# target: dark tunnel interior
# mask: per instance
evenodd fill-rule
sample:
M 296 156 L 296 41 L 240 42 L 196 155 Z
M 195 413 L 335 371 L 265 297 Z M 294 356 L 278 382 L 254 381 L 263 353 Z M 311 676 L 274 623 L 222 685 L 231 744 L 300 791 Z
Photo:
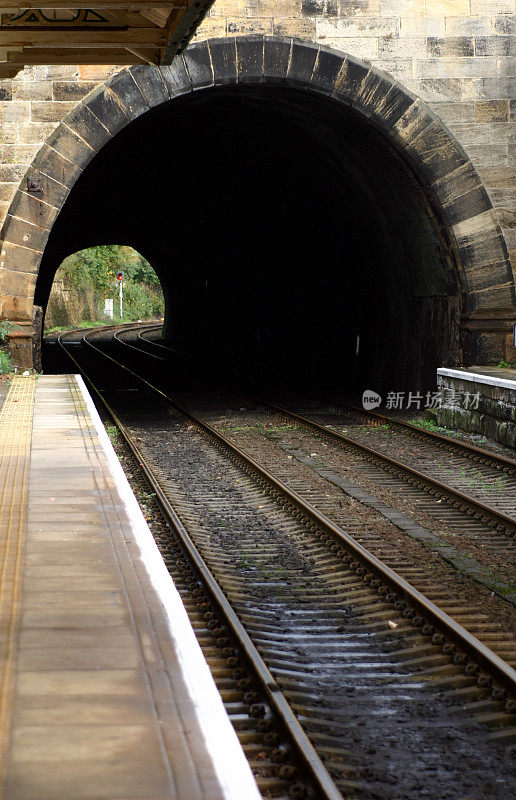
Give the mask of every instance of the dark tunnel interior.
M 367 121 L 333 101 L 307 92 L 271 85 L 211 89 L 179 99 L 145 114 L 114 137 L 89 164 L 71 191 L 49 237 L 38 280 L 36 302 L 45 307 L 56 268 L 68 254 L 98 244 L 130 244 L 149 260 L 161 279 L 166 303 L 166 337 L 178 348 L 207 355 L 209 364 L 263 381 L 382 391 L 433 388 L 437 365 L 457 363 L 461 291 L 446 232 L 407 161 Z

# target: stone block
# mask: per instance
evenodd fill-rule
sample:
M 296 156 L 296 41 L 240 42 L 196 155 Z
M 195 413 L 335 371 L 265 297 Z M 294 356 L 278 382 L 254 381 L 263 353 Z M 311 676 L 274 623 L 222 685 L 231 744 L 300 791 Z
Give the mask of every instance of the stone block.
M 91 65 L 78 65 L 78 76 L 80 80 L 87 81 L 92 81 L 98 83 L 106 81 L 110 77 L 122 68 L 122 67 L 114 65 L 104 65 L 95 64 Z
M 314 44 L 309 46 L 303 45 L 294 41 L 292 47 L 292 52 L 288 76 L 289 83 L 296 85 L 301 85 L 310 81 L 314 70 L 319 50 L 318 46 Z
M 415 16 L 406 16 L 402 15 L 400 22 L 400 37 L 416 37 L 439 36 L 444 36 L 445 32 L 445 21 L 443 17 Z
M 475 37 L 475 54 L 480 57 L 489 56 L 510 56 L 515 54 L 515 48 L 514 39 L 508 36 Z
M 169 100 L 169 94 L 161 73 L 159 68 L 149 65 L 137 65 L 130 67 L 129 70 L 140 91 L 151 108 Z
M 0 164 L 0 182 L 19 182 L 27 170 L 27 166 L 22 164 L 14 164 Z
M 428 37 L 427 42 L 427 55 L 430 57 L 471 57 L 475 55 L 474 41 L 472 37 L 462 36 L 448 36 L 444 37 Z
M 503 100 L 496 100 L 478 101 L 474 103 L 475 111 L 475 121 L 480 123 L 487 122 L 505 122 L 509 120 L 509 101 L 505 99 Z
M 508 164 L 508 145 L 496 145 L 491 144 L 473 145 L 467 145 L 467 152 L 475 167 L 488 166 L 503 166 Z
M 13 99 L 13 82 L 9 80 L 2 80 L 0 83 L 0 102 L 9 101 Z
M 369 61 L 375 61 L 378 57 L 378 38 L 353 38 L 355 37 L 327 39 L 326 37 L 320 37 L 321 44 L 340 50 L 344 53 L 349 54 L 357 58 Z
M 408 79 L 410 79 L 413 73 L 413 66 L 414 60 L 411 58 L 380 58 L 375 62 L 375 66 L 390 75 L 394 78 L 404 82 Z
M 20 125 L 18 131 L 19 135 L 18 137 L 19 141 L 25 144 L 37 144 L 41 145 L 57 126 L 59 122 L 40 123 L 32 123 Z
M 408 92 L 397 84 L 394 84 L 380 103 L 379 103 L 375 117 L 377 123 L 385 130 L 389 131 L 408 110 L 416 100 L 416 97 Z
M 10 144 L 18 142 L 19 125 L 15 123 L 0 123 L 0 141 L 4 144 Z
M 0 162 L 4 163 L 23 164 L 29 165 L 39 150 L 39 144 L 34 143 L 32 144 L 9 144 L 5 145 L 0 152 Z
M 227 18 L 227 36 L 261 35 L 272 34 L 273 30 L 273 19 L 266 19 L 242 17 L 243 18 Z
M 53 87 L 53 95 L 51 99 L 58 101 L 80 101 L 91 91 L 96 88 L 97 83 L 92 81 L 54 81 L 52 85 Z
M 384 37 L 391 36 L 395 37 L 399 36 L 400 28 L 400 22 L 398 17 L 355 17 L 351 18 L 331 19 L 317 19 L 316 26 L 316 34 L 318 38 L 324 35 L 329 38 L 362 37 Z
M 446 35 L 451 37 L 456 36 L 474 36 L 491 35 L 492 31 L 491 20 L 490 16 L 472 16 L 468 15 L 462 16 L 447 16 L 445 18 L 445 29 Z
M 425 0 L 381 0 L 381 16 L 391 17 L 400 16 L 398 17 L 424 16 L 425 12 Z
M 431 2 L 426 5 L 427 9 L 433 16 L 460 15 L 468 15 L 470 12 L 470 0 L 431 0 Z
M 29 297 L 24 297 L 7 295 L 0 291 L 0 317 L 14 321 L 32 321 L 33 303 L 33 294 Z
M 128 118 L 132 119 L 136 119 L 144 113 L 149 110 L 149 105 L 143 95 L 135 81 L 129 69 L 125 69 L 114 76 L 109 82 L 109 89 L 115 95 Z
M 247 0 L 223 0 L 223 3 L 215 3 L 210 10 L 210 16 L 215 16 L 220 15 L 224 17 L 235 17 L 239 16 L 244 17 L 247 11 L 252 9 L 248 5 Z
M 68 113 L 74 109 L 76 102 L 72 101 L 39 101 L 31 103 L 32 113 L 32 122 L 60 122 Z
M 302 39 L 311 42 L 316 41 L 316 25 L 314 19 L 284 18 L 278 18 L 273 20 L 273 31 L 274 35 L 284 37 Z
M 427 158 L 431 155 L 447 147 L 450 142 L 450 138 L 448 133 L 439 120 L 426 127 L 418 136 L 411 139 L 407 144 L 407 149 L 411 156 L 423 160 Z
M 499 77 L 464 78 L 462 82 L 463 94 L 463 98 L 467 100 L 488 99 L 504 99 L 511 98 L 513 94 L 513 78 Z M 480 64 L 488 59 L 476 59 Z
M 19 185 L 18 181 L 14 182 L 6 182 L 0 183 L 0 201 L 10 203 L 15 194 L 17 190 Z
M 248 12 L 250 16 L 262 18 L 272 17 L 273 18 L 293 18 L 308 15 L 305 9 L 305 0 L 251 0 L 248 5 Z M 336 0 L 329 0 L 330 3 L 333 2 L 336 8 L 337 4 Z
M 362 84 L 366 78 L 371 68 L 368 64 L 357 61 L 353 59 L 346 59 L 342 64 L 335 81 L 334 96 L 345 101 L 350 105 L 355 101 L 360 91 Z
M 34 162 L 34 167 L 54 180 L 69 188 L 73 186 L 80 173 L 80 168 L 58 153 L 52 148 L 44 144 Z
M 82 169 L 89 163 L 97 151 L 87 144 L 70 128 L 63 124 L 47 139 L 47 144 L 67 159 L 78 166 Z
M 376 15 L 380 15 L 382 7 L 382 0 L 338 0 L 338 16 L 347 17 L 362 16 L 371 17 Z M 394 14 L 386 14 L 386 16 L 397 16 Z
M 264 63 L 264 73 L 268 80 L 278 78 L 283 82 L 288 71 L 292 46 L 292 41 L 283 41 L 279 42 L 273 39 L 265 38 Z
M 516 187 L 516 167 L 495 167 L 479 167 L 478 172 L 481 180 L 486 187 L 498 188 L 511 187 Z
M 20 219 L 8 215 L 0 232 L 0 238 L 9 243 L 18 245 L 25 248 L 29 248 L 34 251 L 43 252 L 49 234 L 49 230 L 37 226 Z
M 188 72 L 193 90 L 212 86 L 214 82 L 213 71 L 208 44 L 205 42 L 200 42 L 188 48 L 183 55 L 187 72 Z
M 511 210 L 516 208 L 516 186 L 514 187 L 508 187 L 501 189 L 489 189 L 488 193 L 492 203 L 497 209 L 506 208 Z M 507 227 L 513 228 L 513 225 L 508 225 Z
M 516 35 L 516 16 L 512 14 L 510 15 L 502 15 L 492 18 L 493 29 L 496 34 Z
M 191 82 L 185 66 L 183 58 L 177 58 L 169 65 L 161 65 L 160 69 L 171 98 L 191 91 Z
M 18 191 L 10 207 L 10 214 L 40 227 L 50 229 L 58 214 L 59 210 L 43 201 L 43 196 L 29 194 L 23 191 Z
M 458 57 L 456 58 L 430 58 L 422 60 L 416 60 L 415 65 L 416 75 L 422 78 L 450 78 L 457 77 L 461 78 L 474 77 L 484 78 L 497 75 L 497 69 L 496 58 L 492 57 L 488 57 L 481 59 L 473 57 Z
M 454 226 L 481 214 L 490 208 L 491 204 L 486 191 L 483 186 L 477 186 L 469 191 L 453 199 L 449 204 L 444 207 L 449 224 Z
M 33 72 L 33 78 L 35 81 L 42 80 L 72 80 L 77 78 L 78 74 L 78 67 L 75 65 L 36 65 L 32 68 Z
M 106 86 L 101 86 L 89 95 L 85 104 L 90 110 L 99 120 L 112 134 L 116 133 L 128 124 L 129 118 L 118 97 Z
M 7 295 L 11 295 L 16 297 L 25 298 L 30 297 L 32 305 L 34 291 L 36 280 L 36 274 L 27 272 L 23 272 L 10 268 L 7 265 L 2 268 L 2 292 Z M 4 256 L 3 249 L 2 251 L 2 259 Z
M 399 38 L 380 37 L 378 41 L 378 53 L 380 59 L 401 58 L 422 58 L 426 57 L 426 39 L 423 37 L 412 37 L 404 36 Z
M 43 173 L 33 163 L 27 171 L 27 176 L 37 180 L 43 185 L 43 192 L 41 196 L 44 202 L 56 208 L 60 208 L 68 195 L 69 188 Z M 24 191 L 27 187 L 26 181 L 21 187 Z
M 434 151 L 426 158 L 418 164 L 418 168 L 430 183 L 441 180 L 451 173 L 463 166 L 465 162 L 465 157 L 462 151 L 457 144 L 451 142 L 444 147 Z
M 66 123 L 70 128 L 78 133 L 80 137 L 86 141 L 93 149 L 98 150 L 104 145 L 111 135 L 109 131 L 92 112 L 85 104 L 81 103 L 75 107 L 73 112 L 66 117 Z
M 224 37 L 226 34 L 226 21 L 225 17 L 218 17 L 208 16 L 203 21 L 197 30 L 193 41 L 200 40 L 205 40 L 209 38 L 220 37 Z
M 471 0 L 470 13 L 473 15 L 499 15 L 503 13 L 511 14 L 514 13 L 514 5 L 513 0 Z
M 53 99 L 53 85 L 52 81 L 32 81 L 29 83 L 17 83 L 13 84 L 12 93 L 13 100 L 22 100 L 33 101 L 38 100 L 45 101 L 49 101 Z
M 475 121 L 475 104 L 472 102 L 436 102 L 430 104 L 432 109 L 446 125 L 451 125 L 457 123 L 471 123 Z
M 8 101 L 0 103 L 0 124 L 5 123 L 25 123 L 31 121 L 31 104 L 27 101 Z
M 261 36 L 249 36 L 236 38 L 238 81 L 242 83 L 257 82 L 263 81 L 264 63 L 264 38 Z
M 343 60 L 341 55 L 334 52 L 321 49 L 319 53 L 312 77 L 311 81 L 311 85 L 326 94 L 330 94 L 335 90 L 337 78 L 343 65 Z
M 497 75 L 500 79 L 506 77 L 508 81 L 514 83 L 515 74 L 514 65 L 515 63 L 514 54 L 508 56 L 501 56 L 497 57 L 496 61 L 497 65 Z
M 434 79 L 417 79 L 417 87 L 413 89 L 424 101 L 429 102 L 435 101 L 437 102 L 444 101 L 461 100 L 462 94 L 462 84 L 461 79 L 457 78 L 452 79 L 440 78 Z
M 229 84 L 235 84 L 237 80 L 236 51 L 236 42 L 235 38 L 229 38 L 227 39 L 219 39 L 210 43 L 210 50 L 213 68 L 214 85 Z
M 428 109 L 419 102 L 414 102 L 408 109 L 399 119 L 393 127 L 393 133 L 404 144 L 409 142 L 418 136 L 427 128 L 436 121 L 437 117 Z
M 502 228 L 516 228 L 516 211 L 512 208 L 496 208 L 496 213 L 499 223 Z
M 461 167 L 432 184 L 432 189 L 443 206 L 449 205 L 454 199 L 466 194 L 477 188 L 481 185 L 480 180 L 474 168 L 469 161 L 461 166 Z

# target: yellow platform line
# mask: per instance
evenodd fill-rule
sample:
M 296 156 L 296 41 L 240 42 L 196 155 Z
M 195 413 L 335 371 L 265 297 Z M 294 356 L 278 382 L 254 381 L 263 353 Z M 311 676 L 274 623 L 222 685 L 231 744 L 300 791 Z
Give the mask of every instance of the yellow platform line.
M 36 376 L 19 377 L 15 376 L 0 414 L 0 723 L 0 800 L 2 796 L 8 750 L 17 654 L 17 642 L 21 604 L 22 553 L 26 535 L 28 495 L 28 483 L 31 447 L 33 410 L 36 385 Z

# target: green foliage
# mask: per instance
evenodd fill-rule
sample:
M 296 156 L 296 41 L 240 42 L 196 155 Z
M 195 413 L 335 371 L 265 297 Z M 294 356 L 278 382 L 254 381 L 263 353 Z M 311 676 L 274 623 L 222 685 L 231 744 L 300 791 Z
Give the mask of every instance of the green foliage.
M 103 319 L 104 298 L 114 298 L 115 316 L 117 311 L 119 286 L 116 280 L 116 272 L 124 271 L 123 295 L 124 299 L 123 320 L 128 321 L 163 316 L 164 306 L 159 279 L 149 262 L 132 247 L 119 245 L 101 245 L 77 252 L 64 260 L 56 274 L 56 279 L 61 280 L 65 288 L 74 291 L 77 296 L 86 291 L 93 292 L 99 319 Z M 115 317 L 115 322 L 119 321 L 119 317 Z
M 16 326 L 12 323 L 6 320 L 0 322 L 0 342 L 4 342 L 8 333 L 13 330 Z
M 510 363 L 509 363 L 502 359 L 497 365 L 497 367 L 502 368 L 511 368 L 513 365 Z
M 0 374 L 4 375 L 9 373 L 12 371 L 13 367 L 12 361 L 9 355 L 4 351 L 0 350 Z

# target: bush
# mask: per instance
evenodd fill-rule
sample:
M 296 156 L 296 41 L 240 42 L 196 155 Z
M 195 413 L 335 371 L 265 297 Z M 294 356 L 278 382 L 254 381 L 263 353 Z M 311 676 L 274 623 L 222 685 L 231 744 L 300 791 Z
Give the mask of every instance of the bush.
M 11 359 L 9 355 L 4 351 L 0 349 L 0 374 L 7 374 L 11 372 L 13 368 L 13 364 Z

